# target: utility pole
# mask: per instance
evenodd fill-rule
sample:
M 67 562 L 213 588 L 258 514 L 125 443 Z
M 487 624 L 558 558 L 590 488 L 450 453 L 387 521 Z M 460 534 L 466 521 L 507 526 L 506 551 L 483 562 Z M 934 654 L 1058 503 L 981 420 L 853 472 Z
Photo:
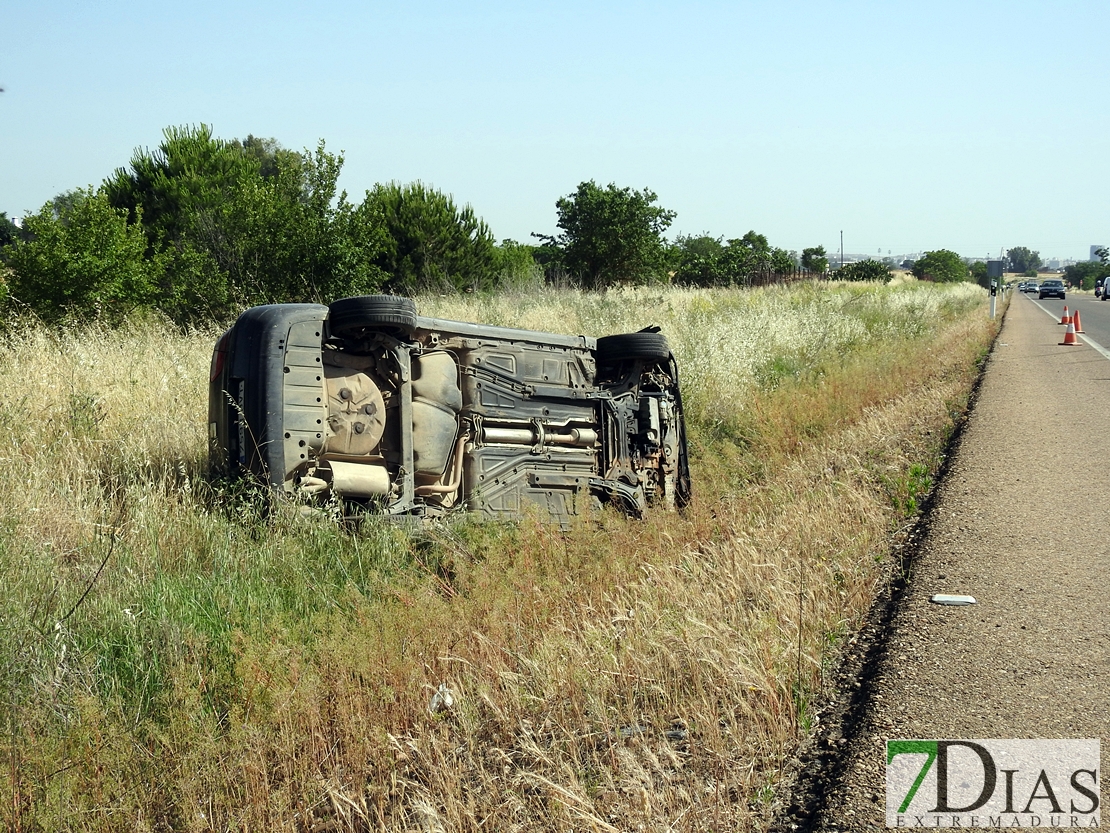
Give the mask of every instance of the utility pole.
M 843 234 L 843 229 L 840 232 L 840 267 L 842 268 L 844 264 L 844 257 Z

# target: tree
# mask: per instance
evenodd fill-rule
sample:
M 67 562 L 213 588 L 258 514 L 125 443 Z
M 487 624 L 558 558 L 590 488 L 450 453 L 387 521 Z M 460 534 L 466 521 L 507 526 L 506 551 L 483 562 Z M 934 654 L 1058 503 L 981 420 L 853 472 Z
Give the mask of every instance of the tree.
M 527 244 L 523 244 L 511 239 L 504 239 L 495 248 L 496 286 L 502 289 L 517 291 L 541 287 L 545 278 L 545 270 L 536 257 L 538 247 Z
M 344 158 L 328 153 L 322 140 L 314 153 L 292 154 L 284 152 L 277 157 L 277 173 L 270 177 L 247 176 L 213 216 L 212 227 L 199 229 L 196 238 L 204 250 L 212 253 L 220 267 L 228 273 L 237 292 L 252 304 L 264 299 L 323 302 L 342 294 L 366 294 L 378 290 L 385 277 L 372 260 L 386 245 L 380 223 L 366 212 L 360 213 L 336 187 Z
M 136 150 L 129 168 L 117 170 L 104 186 L 114 206 L 127 210 L 132 221 L 141 225 L 146 234 L 148 257 L 161 259 L 165 266 L 159 290 L 159 306 L 178 321 L 228 317 L 244 306 L 269 302 L 321 301 L 343 294 L 363 294 L 377 290 L 385 278 L 374 262 L 384 244 L 384 234 L 372 211 L 358 212 L 336 188 L 343 158 L 327 152 L 322 141 L 314 153 L 287 151 L 272 139 L 220 140 L 203 124 L 198 127 L 167 128 L 156 151 Z
M 741 238 L 729 240 L 719 259 L 719 271 L 724 283 L 730 285 L 740 285 L 750 283 L 752 276 L 758 273 L 782 274 L 793 271 L 795 265 L 793 257 L 785 250 L 770 246 L 766 236 L 751 230 Z
M 801 262 L 803 268 L 812 271 L 823 273 L 827 271 L 829 266 L 825 250 L 823 246 L 803 248 Z
M 988 268 L 986 262 L 981 260 L 970 263 L 969 268 L 971 279 L 979 285 L 989 289 L 991 280 L 988 276 Z
M 257 158 L 213 136 L 210 126 L 202 124 L 197 127 L 167 127 L 163 132 L 163 141 L 155 151 L 137 149 L 133 155 L 129 168 L 121 168 L 105 181 L 105 187 L 114 207 L 128 209 L 134 222 L 137 209 L 142 208 L 144 227 L 152 250 L 189 242 L 205 233 L 218 235 L 218 216 L 221 209 L 246 180 L 260 177 L 260 164 Z
M 677 262 L 674 275 L 675 282 L 703 286 L 749 285 L 754 275 L 787 273 L 793 271 L 796 265 L 794 256 L 786 250 L 770 246 L 766 236 L 752 230 L 741 237 L 723 242 L 706 234 L 696 237 L 679 237 L 672 248 L 672 258 Z
M 1010 272 L 1021 273 L 1027 272 L 1031 270 L 1035 273 L 1042 265 L 1042 261 L 1038 252 L 1032 251 L 1026 247 L 1018 247 L 1007 250 L 1007 258 Z
M 967 280 L 969 276 L 969 270 L 967 265 L 959 255 L 949 250 L 941 250 L 926 252 L 914 262 L 911 272 L 917 279 L 938 282 L 955 282 Z
M 1097 279 L 1110 277 L 1110 263 L 1096 261 L 1081 261 L 1064 268 L 1064 280 L 1071 285 L 1087 290 L 1093 289 Z
M 302 160 L 301 155 L 295 152 L 284 148 L 274 138 L 260 138 L 249 134 L 245 140 L 233 139 L 228 146 L 239 151 L 245 156 L 258 162 L 259 173 L 263 179 L 271 179 L 276 177 L 283 171 L 299 167 Z
M 713 237 L 706 233 L 698 236 L 679 235 L 671 246 L 670 253 L 674 282 L 685 285 L 704 286 L 715 286 L 721 283 L 718 267 L 718 261 L 725 246 L 720 237 Z
M 146 258 L 146 241 L 140 226 L 128 223 L 127 211 L 113 208 L 105 191 L 89 189 L 69 193 L 61 203 L 48 202 L 38 213 L 24 218 L 25 237 L 18 238 L 6 249 L 7 261 L 12 270 L 9 294 L 45 320 L 55 321 L 65 317 L 103 316 L 112 321 L 119 321 L 130 312 L 151 305 L 160 268 L 160 262 Z
M 0 248 L 10 245 L 19 235 L 19 227 L 8 218 L 5 212 L 0 212 Z
M 764 252 L 770 249 L 768 238 L 764 235 L 758 233 L 753 230 L 749 230 L 743 237 L 738 240 L 730 240 L 730 244 L 741 246 L 757 252 Z
M 835 271 L 833 275 L 837 280 L 854 281 L 880 281 L 885 282 L 890 280 L 891 274 L 889 267 L 885 263 L 872 259 L 867 259 L 859 262 L 848 264 Z
M 375 260 L 375 265 L 387 275 L 387 289 L 404 293 L 430 289 L 488 289 L 494 285 L 500 264 L 492 232 L 468 205 L 458 209 L 450 196 L 417 182 L 403 186 L 397 183 L 378 185 L 367 194 L 360 212 L 371 224 L 379 222 L 384 232 L 383 246 Z
M 655 205 L 658 195 L 646 188 L 638 192 L 611 183 L 603 189 L 592 180 L 579 184 L 575 193 L 556 200 L 557 225 L 563 232 L 557 237 L 538 234 L 534 236 L 563 250 L 563 264 L 570 274 L 588 288 L 599 288 L 621 282 L 644 283 L 665 279 L 666 249 L 662 236 L 675 217 L 676 213 Z

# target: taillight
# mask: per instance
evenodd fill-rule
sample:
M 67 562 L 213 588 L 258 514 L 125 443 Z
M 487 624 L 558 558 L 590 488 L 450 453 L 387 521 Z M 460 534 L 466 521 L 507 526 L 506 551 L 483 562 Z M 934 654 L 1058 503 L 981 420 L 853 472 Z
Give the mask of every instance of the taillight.
M 222 373 L 226 360 L 228 342 L 231 334 L 231 330 L 227 330 L 219 339 L 213 352 L 210 369 L 210 382 L 218 379 Z

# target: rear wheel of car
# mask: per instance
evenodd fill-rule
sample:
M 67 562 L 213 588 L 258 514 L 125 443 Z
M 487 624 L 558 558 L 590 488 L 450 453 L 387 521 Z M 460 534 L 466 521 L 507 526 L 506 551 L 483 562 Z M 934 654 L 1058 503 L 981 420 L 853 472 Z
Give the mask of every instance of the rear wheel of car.
M 329 305 L 329 323 L 332 334 L 342 337 L 354 334 L 362 329 L 375 327 L 410 331 L 416 327 L 416 306 L 412 299 L 403 297 L 384 295 L 372 295 L 347 298 L 336 301 Z
M 666 360 L 670 358 L 671 352 L 666 337 L 658 333 L 638 332 L 601 337 L 597 341 L 597 358 L 599 363 L 603 363 L 634 359 L 653 360 Z

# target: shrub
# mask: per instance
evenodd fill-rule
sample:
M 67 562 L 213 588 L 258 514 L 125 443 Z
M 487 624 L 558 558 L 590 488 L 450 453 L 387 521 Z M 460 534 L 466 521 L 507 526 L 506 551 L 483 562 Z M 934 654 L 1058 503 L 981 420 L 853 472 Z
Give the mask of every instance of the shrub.
M 66 317 L 103 317 L 113 321 L 119 321 L 130 312 L 150 305 L 161 270 L 160 262 L 146 259 L 146 239 L 140 224 L 129 225 L 126 210 L 113 208 L 103 190 L 95 191 L 91 188 L 70 193 L 45 205 L 38 213 L 25 218 L 23 227 L 28 239 L 17 238 L 6 248 L 8 265 L 12 268 L 10 292 L 14 299 L 26 305 L 43 320 L 53 321 Z
M 915 262 L 911 270 L 913 275 L 920 280 L 924 280 L 936 282 L 954 282 L 967 280 L 969 276 L 969 267 L 957 253 L 944 249 L 927 252 Z
M 846 265 L 835 272 L 835 278 L 848 281 L 888 281 L 891 277 L 891 272 L 888 266 L 881 262 L 873 259 L 868 259 L 863 261 Z
M 1097 261 L 1081 261 L 1064 268 L 1064 280 L 1071 285 L 1087 290 L 1093 289 L 1097 279 L 1110 276 L 1110 264 L 1101 263 Z

